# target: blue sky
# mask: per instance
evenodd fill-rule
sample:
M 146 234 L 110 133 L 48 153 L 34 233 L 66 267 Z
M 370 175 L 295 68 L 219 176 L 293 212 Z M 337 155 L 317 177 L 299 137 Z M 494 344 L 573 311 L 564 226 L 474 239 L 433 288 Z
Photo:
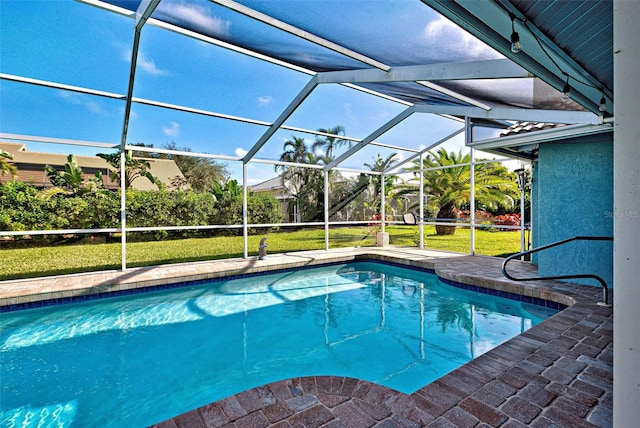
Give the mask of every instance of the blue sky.
M 127 91 L 133 30 L 133 20 L 85 4 L 68 0 L 36 1 L 0 0 L 0 72 L 121 94 Z M 273 122 L 311 77 L 306 74 L 284 68 L 148 25 L 142 34 L 134 93 L 135 97 L 201 109 L 268 122 Z M 119 144 L 123 125 L 124 101 L 1 80 L 0 132 L 115 143 Z M 219 119 L 133 103 L 127 142 L 152 144 L 158 148 L 170 142 L 193 151 L 240 157 L 261 137 L 267 127 Z M 287 120 L 286 125 L 310 129 L 326 128 L 343 125 L 349 137 L 364 138 L 402 110 L 406 106 L 338 85 L 322 85 L 315 90 L 298 110 Z M 377 140 L 384 143 L 415 148 L 425 147 L 459 128 L 460 123 L 432 115 L 415 115 Z M 424 34 L 432 37 L 439 34 L 457 45 L 464 43 L 480 51 L 488 49 L 452 24 L 433 14 L 433 21 L 423 22 Z M 284 142 L 294 135 L 313 141 L 312 135 L 280 130 L 268 142 L 256 157 L 271 159 L 279 158 Z M 228 23 L 198 7 L 198 2 L 175 1 L 174 5 L 187 8 L 202 22 L 219 27 L 219 31 L 230 31 Z M 93 154 L 104 150 L 62 145 L 27 143 L 28 151 Z M 391 151 L 369 146 L 340 166 L 362 168 L 362 163 L 372 163 L 376 154 L 388 155 Z M 250 165 L 248 182 L 252 184 L 274 176 L 273 166 Z M 240 165 L 232 162 L 229 166 L 235 178 L 240 178 Z M 448 148 L 462 145 L 462 139 L 458 138 Z M 411 155 L 400 152 L 400 158 Z

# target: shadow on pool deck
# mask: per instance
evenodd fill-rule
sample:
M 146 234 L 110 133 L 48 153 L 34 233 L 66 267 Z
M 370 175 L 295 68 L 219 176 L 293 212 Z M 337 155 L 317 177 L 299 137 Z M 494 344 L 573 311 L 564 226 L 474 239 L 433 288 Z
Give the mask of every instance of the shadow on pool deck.
M 160 428 L 177 427 L 369 427 L 472 426 L 539 427 L 612 427 L 613 361 L 613 310 L 596 304 L 600 296 L 600 288 L 550 281 L 535 281 L 525 285 L 506 280 L 500 272 L 501 258 L 445 255 L 438 257 L 427 256 L 424 252 L 390 248 L 386 251 L 363 250 L 358 252 L 382 259 L 431 268 L 441 277 L 464 283 L 537 297 L 565 304 L 569 307 L 551 318 L 409 395 L 361 380 L 341 377 L 307 377 L 284 380 L 243 392 L 155 425 Z M 514 262 L 514 275 L 535 273 L 535 267 L 528 263 Z

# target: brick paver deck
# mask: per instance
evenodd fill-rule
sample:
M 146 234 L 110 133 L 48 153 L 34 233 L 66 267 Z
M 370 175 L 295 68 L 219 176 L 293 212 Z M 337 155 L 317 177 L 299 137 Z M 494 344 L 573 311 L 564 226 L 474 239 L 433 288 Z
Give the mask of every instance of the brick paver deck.
M 283 380 L 246 391 L 157 424 L 157 428 L 198 427 L 442 427 L 502 426 L 507 427 L 612 427 L 613 319 L 612 308 L 596 304 L 601 296 L 599 288 L 549 281 L 518 283 L 505 279 L 500 272 L 501 259 L 455 255 L 416 250 L 391 248 L 387 249 L 357 249 L 269 256 L 267 261 L 231 261 L 169 266 L 100 274 L 99 281 L 79 274 L 74 281 L 67 278 L 33 281 L 7 281 L 3 283 L 0 306 L 45 298 L 57 298 L 56 282 L 68 295 L 153 285 L 162 282 L 217 276 L 230 272 L 235 273 L 352 259 L 364 256 L 431 268 L 441 277 L 460 282 L 555 301 L 570 306 L 551 318 L 409 395 L 361 380 L 341 377 L 308 377 Z M 513 271 L 516 276 L 535 273 L 535 266 L 515 261 Z

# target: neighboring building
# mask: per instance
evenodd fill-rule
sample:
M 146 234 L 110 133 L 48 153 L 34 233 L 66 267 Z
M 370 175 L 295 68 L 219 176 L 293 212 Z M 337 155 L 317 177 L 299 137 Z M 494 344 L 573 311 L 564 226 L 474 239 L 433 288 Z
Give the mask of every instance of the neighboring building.
M 53 153 L 33 152 L 28 151 L 25 144 L 20 143 L 0 142 L 0 150 L 9 153 L 13 156 L 12 163 L 18 168 L 18 175 L 17 180 L 33 184 L 39 188 L 53 187 L 45 171 L 45 166 L 49 165 L 55 169 L 63 171 L 69 155 Z M 76 155 L 76 160 L 83 171 L 84 178 L 86 182 L 98 172 L 102 173 L 103 186 L 108 189 L 117 189 L 120 185 L 110 179 L 111 166 L 103 159 L 96 156 L 84 156 Z M 184 181 L 184 176 L 173 160 L 161 159 L 144 159 L 150 163 L 149 172 L 168 187 L 172 189 L 172 184 L 175 180 Z M 154 190 L 158 188 L 146 178 L 140 177 L 131 184 L 133 188 L 139 190 Z M 0 182 L 11 180 L 9 176 L 0 177 Z
M 283 183 L 282 176 L 278 176 L 258 184 L 249 187 L 250 191 L 255 193 L 264 192 L 269 192 L 280 202 L 283 215 L 283 222 L 288 223 L 297 223 L 301 222 L 300 216 L 294 195 L 287 186 L 288 182 Z M 370 208 L 366 208 L 363 212 L 354 213 L 350 203 L 356 196 L 367 189 L 359 189 L 347 196 L 343 199 L 338 201 L 334 200 L 330 211 L 331 221 L 343 221 L 366 220 L 375 214 Z M 387 218 L 395 220 L 400 220 L 403 214 L 407 212 L 409 207 L 418 203 L 418 196 L 417 195 L 406 195 L 399 199 L 395 199 L 387 200 L 392 211 L 387 213 Z
M 294 196 L 289 190 L 283 182 L 281 175 L 252 186 L 249 186 L 248 190 L 254 193 L 266 192 L 270 193 L 280 202 L 284 223 L 296 223 L 300 222 L 300 218 Z

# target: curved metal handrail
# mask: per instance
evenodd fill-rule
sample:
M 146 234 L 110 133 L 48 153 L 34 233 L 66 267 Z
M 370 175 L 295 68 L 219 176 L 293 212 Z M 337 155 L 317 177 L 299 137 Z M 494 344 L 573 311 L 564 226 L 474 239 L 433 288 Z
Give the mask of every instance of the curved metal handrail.
M 506 267 L 509 261 L 522 256 L 534 253 L 554 247 L 570 242 L 578 240 L 603 241 L 613 241 L 613 237 L 597 236 L 577 236 L 559 241 L 533 249 L 509 256 L 504 261 L 502 265 L 502 272 L 505 277 L 514 281 L 527 281 L 545 279 L 549 279 L 553 280 L 558 279 L 566 279 L 589 278 L 597 280 L 602 285 L 602 297 L 603 301 L 598 303 L 600 304 L 609 306 L 608 289 L 607 285 L 604 279 L 597 275 L 593 274 L 580 274 L 570 275 L 548 276 L 542 276 L 519 278 L 514 277 L 507 272 Z

